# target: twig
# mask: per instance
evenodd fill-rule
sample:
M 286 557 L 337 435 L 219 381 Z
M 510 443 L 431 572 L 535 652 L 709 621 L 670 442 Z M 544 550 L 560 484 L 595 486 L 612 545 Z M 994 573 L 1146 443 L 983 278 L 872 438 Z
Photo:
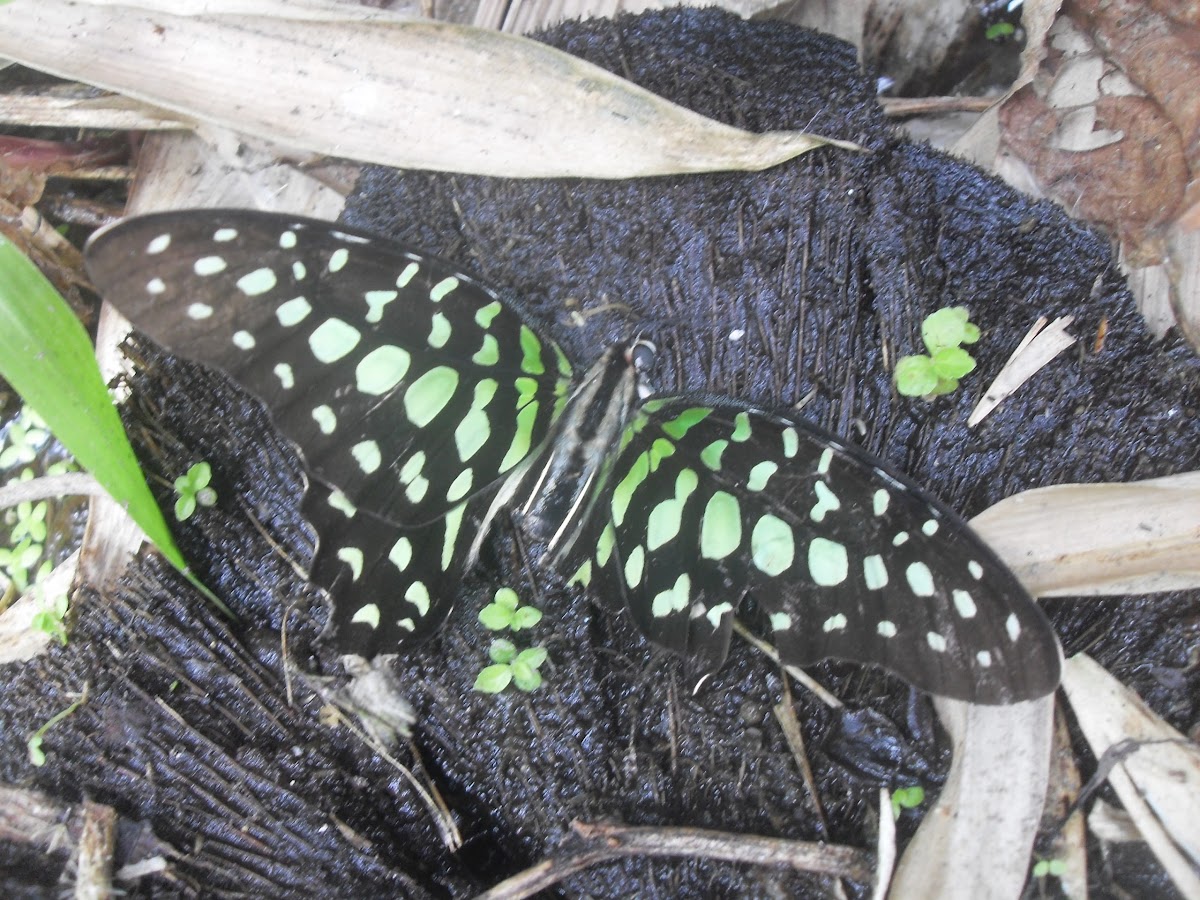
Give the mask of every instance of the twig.
M 70 495 L 104 496 L 106 492 L 90 474 L 75 472 L 51 476 L 44 476 L 25 481 L 13 482 L 0 488 L 0 509 L 12 507 L 22 502 L 34 502 L 47 499 L 55 499 Z
M 739 621 L 735 620 L 732 628 L 737 634 L 781 666 L 797 681 L 813 693 L 828 706 L 835 709 L 840 708 L 844 705 L 838 698 L 799 668 L 791 665 L 783 664 L 777 650 L 767 642 L 759 638 L 751 632 Z
M 995 105 L 1001 98 L 943 96 L 939 97 L 909 98 L 880 98 L 879 102 L 886 116 L 896 118 L 928 114 L 946 114 L 960 112 L 983 112 Z
M 584 823 L 576 820 L 570 826 L 590 846 L 571 856 L 546 860 L 502 882 L 479 896 L 476 900 L 521 900 L 549 887 L 591 866 L 629 856 L 661 857 L 690 856 L 761 865 L 789 866 L 798 870 L 842 877 L 862 883 L 872 880 L 873 855 L 867 851 L 847 846 L 744 835 L 695 828 L 622 826 Z

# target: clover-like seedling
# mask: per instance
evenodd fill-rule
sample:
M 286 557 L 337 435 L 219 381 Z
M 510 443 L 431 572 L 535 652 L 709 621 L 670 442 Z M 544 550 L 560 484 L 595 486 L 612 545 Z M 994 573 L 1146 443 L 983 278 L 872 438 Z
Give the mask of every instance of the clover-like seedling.
M 45 541 L 47 534 L 46 518 L 48 509 L 48 505 L 46 501 L 33 502 L 23 501 L 16 506 L 16 519 L 11 531 L 11 540 L 18 542 L 26 538 L 33 542 L 39 544 Z
M 891 804 L 894 819 L 898 819 L 904 809 L 913 809 L 918 807 L 925 801 L 925 792 L 922 786 L 914 785 L 896 789 L 891 796 Z
M 30 584 L 29 570 L 35 566 L 42 555 L 44 548 L 42 544 L 34 542 L 31 538 L 26 537 L 13 547 L 0 547 L 0 568 L 16 587 L 18 591 L 23 592 Z
M 178 497 L 175 504 L 175 516 L 180 521 L 184 521 L 194 513 L 197 505 L 211 507 L 216 503 L 217 497 L 215 490 L 209 486 L 212 474 L 210 464 L 204 460 L 191 466 L 185 475 L 175 480 L 174 487 Z
M 512 642 L 505 639 L 495 639 L 489 649 L 489 655 L 494 664 L 484 668 L 477 677 L 474 689 L 486 693 L 500 693 L 511 683 L 523 691 L 532 692 L 542 684 L 543 679 L 538 670 L 548 657 L 548 653 L 543 647 L 533 647 L 518 652 Z
M 903 357 L 896 363 L 895 380 L 898 391 L 905 396 L 931 397 L 951 392 L 958 387 L 960 379 L 975 369 L 976 360 L 960 345 L 976 343 L 981 335 L 978 327 L 969 321 L 969 314 L 965 307 L 957 306 L 940 309 L 926 317 L 922 324 L 922 339 L 929 353 Z
M 490 631 L 500 631 L 508 628 L 515 632 L 532 627 L 542 619 L 542 611 L 530 606 L 520 606 L 518 594 L 511 588 L 501 587 L 496 592 L 493 602 L 482 609 L 479 614 L 479 621 Z
M 10 424 L 5 442 L 7 446 L 0 450 L 0 469 L 32 462 L 36 457 L 39 450 L 49 437 L 44 421 L 28 408 L 23 408 L 17 419 Z
M 1035 878 L 1043 879 L 1047 876 L 1061 877 L 1066 871 L 1066 865 L 1064 861 L 1056 858 L 1057 859 L 1041 859 L 1036 862 L 1033 868 L 1032 873 Z

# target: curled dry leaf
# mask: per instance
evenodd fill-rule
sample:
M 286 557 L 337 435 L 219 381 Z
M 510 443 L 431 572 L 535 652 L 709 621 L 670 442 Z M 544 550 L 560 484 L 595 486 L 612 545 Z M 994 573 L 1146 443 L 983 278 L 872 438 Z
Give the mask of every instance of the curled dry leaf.
M 1196 828 L 1196 811 L 1200 806 L 1200 749 L 1161 719 L 1134 694 L 1086 655 L 1080 654 L 1068 660 L 1063 672 L 1063 687 L 1081 729 L 1097 760 L 1126 742 L 1134 742 L 1111 767 L 1107 777 L 1129 815 L 1185 897 L 1200 897 L 1200 877 L 1191 866 L 1200 864 L 1200 833 Z
M 128 6 L 75 4 L 60 0 L 15 0 L 0 7 L 0 54 L 39 69 L 109 88 L 204 121 L 301 150 L 400 167 L 515 177 L 582 177 L 615 178 L 732 169 L 763 170 L 831 141 L 800 132 L 751 133 L 711 120 L 665 100 L 589 63 L 536 42 L 487 30 L 422 21 L 320 21 L 244 16 L 176 16 Z

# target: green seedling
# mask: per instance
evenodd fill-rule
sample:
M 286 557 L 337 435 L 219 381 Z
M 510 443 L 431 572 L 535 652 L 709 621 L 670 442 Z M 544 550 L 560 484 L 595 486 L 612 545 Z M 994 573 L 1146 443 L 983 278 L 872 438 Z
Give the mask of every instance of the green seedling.
M 1042 859 L 1037 861 L 1033 868 L 1032 873 L 1035 878 L 1041 879 L 1047 876 L 1061 877 L 1066 871 L 1066 865 L 1064 861 L 1056 858 L 1057 859 Z
M 898 819 L 904 809 L 915 809 L 925 802 L 925 792 L 922 786 L 914 785 L 896 789 L 891 796 L 891 804 L 894 819 Z
M 533 647 L 518 652 L 513 642 L 503 639 L 495 639 L 488 651 L 494 664 L 483 669 L 476 678 L 474 689 L 486 693 L 500 693 L 511 683 L 524 692 L 532 692 L 540 686 L 543 679 L 538 670 L 548 657 L 548 653 L 543 647 Z
M 922 324 L 922 339 L 929 354 L 902 357 L 896 364 L 895 381 L 898 391 L 906 396 L 931 397 L 951 392 L 958 387 L 960 379 L 975 369 L 976 361 L 961 345 L 976 343 L 981 335 L 978 327 L 969 321 L 969 313 L 965 307 L 957 306 L 940 309 L 926 317 Z
M 501 587 L 496 592 L 493 602 L 482 609 L 479 614 L 479 621 L 490 631 L 500 631 L 508 628 L 515 632 L 532 627 L 542 619 L 542 611 L 530 606 L 520 606 L 518 594 L 511 588 Z
M 180 521 L 184 521 L 195 512 L 197 505 L 211 507 L 216 503 L 217 497 L 215 490 L 209 486 L 211 479 L 211 466 L 207 461 L 201 461 L 191 466 L 185 475 L 175 480 L 174 487 L 178 497 L 175 504 L 175 516 Z
M 41 448 L 50 437 L 44 422 L 30 409 L 22 408 L 20 414 L 9 426 L 5 441 L 5 446 L 0 451 L 0 470 L 33 462 Z
M 45 765 L 46 757 L 43 748 L 44 735 L 54 726 L 72 714 L 85 702 L 87 695 L 86 686 L 80 698 L 65 709 L 56 714 L 27 739 L 27 746 L 30 761 L 32 765 L 39 767 Z

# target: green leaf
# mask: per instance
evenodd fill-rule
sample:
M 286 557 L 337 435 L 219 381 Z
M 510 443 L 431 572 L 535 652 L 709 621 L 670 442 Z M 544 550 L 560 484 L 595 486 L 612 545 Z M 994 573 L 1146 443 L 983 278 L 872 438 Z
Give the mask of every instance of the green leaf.
M 187 566 L 145 481 L 99 371 L 89 336 L 71 310 L 37 268 L 8 240 L 0 237 L 0 374 L 42 418 L 57 438 L 131 516 L 161 553 L 179 570 L 189 575 Z M 210 599 L 217 601 L 210 591 L 205 590 Z
M 522 691 L 531 692 L 537 689 L 542 683 L 542 677 L 535 667 L 523 662 L 519 658 L 511 664 L 512 679 L 514 684 Z
M 33 766 L 38 767 L 45 765 L 46 759 L 45 754 L 42 748 L 43 738 L 40 734 L 31 735 L 27 740 L 27 745 L 30 762 Z
M 903 809 L 912 809 L 920 806 L 925 801 L 925 790 L 920 784 L 896 789 L 892 794 L 891 801 L 894 818 L 898 819 Z
M 501 664 L 508 664 L 516 655 L 516 650 L 515 646 L 512 642 L 505 639 L 497 639 L 493 640 L 489 648 L 489 656 L 493 662 Z
M 529 666 L 534 669 L 538 668 L 545 662 L 548 657 L 548 652 L 544 647 L 538 647 L 528 648 L 517 655 L 516 662 Z
M 514 589 L 507 587 L 501 587 L 496 591 L 493 602 L 497 605 L 514 611 L 519 606 L 519 597 L 517 593 Z
M 493 603 L 484 607 L 478 615 L 479 622 L 487 629 L 493 631 L 503 630 L 509 626 L 512 620 L 513 614 L 510 609 L 497 603 Z
M 932 367 L 932 361 L 928 356 L 907 356 L 900 359 L 897 363 L 895 371 L 895 381 L 898 391 L 905 396 L 924 396 L 932 392 L 937 385 L 937 376 Z
M 507 687 L 513 677 L 511 669 L 508 665 L 499 664 L 486 667 L 479 674 L 474 684 L 474 689 L 486 693 L 499 693 Z
M 969 313 L 965 307 L 957 306 L 939 309 L 927 316 L 921 324 L 922 339 L 931 355 L 946 347 L 957 347 L 962 343 L 965 328 L 968 322 Z
M 950 379 L 959 379 L 975 369 L 976 363 L 972 356 L 966 351 L 958 347 L 945 347 L 932 354 L 932 368 L 939 378 Z
M 511 630 L 517 631 L 535 626 L 541 620 L 543 615 L 541 611 L 534 607 L 525 606 L 516 610 L 512 617 Z
M 181 521 L 185 521 L 194 513 L 196 506 L 196 500 L 195 495 L 190 492 L 181 492 L 174 506 L 174 512 L 177 520 Z
M 997 22 L 988 26 L 984 33 L 987 40 L 998 40 L 1001 38 L 1010 36 L 1015 33 L 1015 28 L 1013 24 L 1006 22 Z
M 187 479 L 193 489 L 197 491 L 208 486 L 211 480 L 212 473 L 210 464 L 206 461 L 201 461 L 191 466 L 187 473 Z

